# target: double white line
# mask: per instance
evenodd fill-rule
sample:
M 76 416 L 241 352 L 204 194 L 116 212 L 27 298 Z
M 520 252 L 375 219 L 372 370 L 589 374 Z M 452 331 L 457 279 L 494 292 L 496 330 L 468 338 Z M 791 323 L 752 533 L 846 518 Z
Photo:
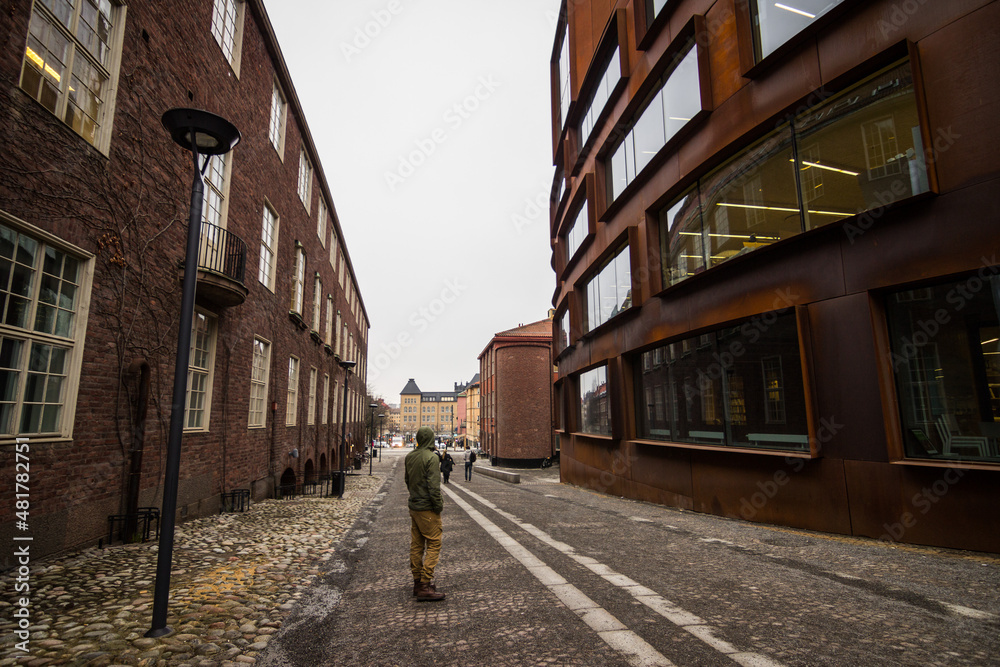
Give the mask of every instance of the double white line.
M 451 499 L 575 613 L 612 648 L 621 653 L 630 664 L 639 667 L 677 667 L 672 662 L 606 610 L 569 582 L 453 491 L 442 487 Z M 626 576 L 615 571 L 596 560 L 576 553 L 573 547 L 558 541 L 531 524 L 526 523 L 480 496 L 463 488 L 463 492 L 481 504 L 493 510 L 536 538 L 574 560 L 615 586 L 620 588 L 672 623 L 744 667 L 783 667 L 780 663 L 758 653 L 740 651 L 727 642 L 714 636 L 714 629 L 698 616 L 688 612 Z

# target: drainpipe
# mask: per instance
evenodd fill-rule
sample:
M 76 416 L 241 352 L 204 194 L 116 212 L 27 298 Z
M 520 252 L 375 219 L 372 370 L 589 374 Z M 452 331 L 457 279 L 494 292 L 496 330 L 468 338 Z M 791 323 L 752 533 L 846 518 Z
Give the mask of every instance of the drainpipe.
M 150 382 L 150 366 L 145 359 L 134 362 L 129 369 L 130 374 L 139 373 L 139 383 L 136 410 L 133 416 L 132 433 L 132 445 L 130 453 L 130 469 L 126 500 L 126 512 L 128 516 L 125 534 L 130 537 L 135 534 L 138 509 L 147 412 Z

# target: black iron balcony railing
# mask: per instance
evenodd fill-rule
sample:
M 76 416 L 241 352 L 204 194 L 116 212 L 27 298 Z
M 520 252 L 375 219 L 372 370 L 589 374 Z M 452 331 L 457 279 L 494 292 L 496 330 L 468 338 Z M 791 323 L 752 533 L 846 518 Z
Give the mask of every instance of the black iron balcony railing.
M 223 228 L 203 222 L 201 226 L 201 241 L 199 246 L 198 269 L 215 272 L 225 276 L 232 280 L 244 285 L 247 249 L 245 242 L 239 237 Z

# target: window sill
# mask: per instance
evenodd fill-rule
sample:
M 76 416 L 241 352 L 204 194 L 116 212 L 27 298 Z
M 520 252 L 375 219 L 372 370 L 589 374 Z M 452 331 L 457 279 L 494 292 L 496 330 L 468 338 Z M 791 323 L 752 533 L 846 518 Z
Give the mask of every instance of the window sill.
M 617 439 L 610 435 L 595 434 L 583 432 L 573 432 L 568 434 L 571 436 L 600 441 L 609 444 L 614 443 Z
M 674 449 L 683 449 L 743 454 L 752 454 L 768 456 L 776 456 L 803 459 L 812 459 L 821 458 L 816 454 L 806 451 L 780 450 L 719 445 L 638 439 L 627 440 L 631 444 L 646 446 L 662 447 Z
M 1000 463 L 992 463 L 982 462 L 965 459 L 902 459 L 889 461 L 890 465 L 930 468 L 966 469 L 969 470 L 986 470 L 996 472 L 1000 469 Z

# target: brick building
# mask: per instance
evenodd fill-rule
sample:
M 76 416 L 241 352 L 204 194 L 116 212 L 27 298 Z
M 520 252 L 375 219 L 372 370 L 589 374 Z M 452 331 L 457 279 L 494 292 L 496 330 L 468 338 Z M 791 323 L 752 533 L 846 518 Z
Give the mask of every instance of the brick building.
M 1 16 L 0 93 L 4 110 L 0 118 L 0 260 L 3 313 L 0 317 L 0 477 L 0 540 L 30 534 L 36 557 L 107 537 L 109 516 L 160 504 L 180 304 L 180 279 L 191 194 L 191 155 L 175 144 L 161 125 L 161 115 L 172 107 L 200 107 L 229 119 L 243 138 L 233 152 L 208 162 L 178 497 L 179 518 L 219 511 L 221 494 L 245 488 L 257 499 L 269 495 L 278 483 L 313 481 L 336 466 L 345 392 L 341 358 L 358 362 L 346 386 L 346 432 L 363 438 L 368 318 L 322 166 L 262 1 L 206 0 L 60 3 L 12 0 Z M 15 523 L 15 440 L 28 444 L 30 505 L 26 529 Z
M 552 331 L 553 322 L 550 318 L 497 333 L 479 356 L 480 366 L 480 443 L 495 464 L 510 466 L 537 466 L 542 460 L 553 456 L 553 411 L 552 390 L 553 386 Z
M 775 3 L 758 0 L 567 0 L 558 22 L 551 59 L 553 141 L 552 238 L 559 379 L 555 385 L 562 480 L 615 494 L 724 516 L 871 538 L 990 551 L 1000 551 L 1000 277 L 996 159 L 1000 147 L 997 37 L 1000 1 L 926 2 L 815 0 Z
M 458 433 L 459 424 L 458 413 L 458 397 L 467 387 L 459 383 L 454 384 L 454 392 L 425 392 L 420 390 L 414 379 L 410 378 L 400 393 L 400 418 L 404 437 L 412 437 L 420 427 L 427 426 L 433 429 L 437 438 L 450 439 Z

